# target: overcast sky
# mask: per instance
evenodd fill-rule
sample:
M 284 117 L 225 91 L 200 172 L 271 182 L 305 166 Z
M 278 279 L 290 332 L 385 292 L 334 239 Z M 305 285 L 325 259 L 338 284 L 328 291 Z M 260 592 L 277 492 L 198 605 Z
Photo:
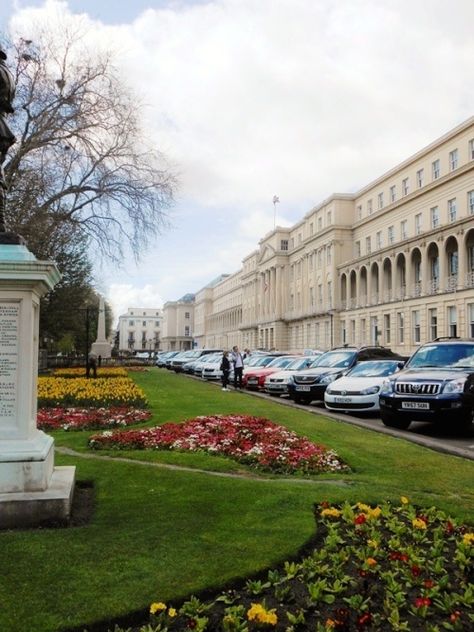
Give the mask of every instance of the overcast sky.
M 259 239 L 274 226 L 272 197 L 278 194 L 277 224 L 290 225 L 333 192 L 355 192 L 473 114 L 474 0 L 172 0 L 0 0 L 0 20 L 6 30 L 28 36 L 31 25 L 46 20 L 51 24 L 77 19 L 87 24 L 89 38 L 120 50 L 119 61 L 147 105 L 147 124 L 158 148 L 179 168 L 180 186 L 171 218 L 173 227 L 156 240 L 137 266 L 132 259 L 119 271 L 105 267 L 96 271 L 97 284 L 119 316 L 128 307 L 160 307 L 164 302 L 198 290 L 219 274 L 239 270 L 242 258 L 257 247 Z

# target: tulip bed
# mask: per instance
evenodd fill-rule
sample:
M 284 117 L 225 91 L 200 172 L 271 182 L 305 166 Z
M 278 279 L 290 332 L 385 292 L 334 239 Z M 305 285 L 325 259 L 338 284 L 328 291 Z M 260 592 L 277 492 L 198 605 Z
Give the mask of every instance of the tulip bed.
M 97 370 L 97 377 L 102 378 L 127 377 L 127 370 L 122 367 L 99 367 Z M 55 369 L 53 373 L 54 377 L 71 378 L 77 378 L 84 377 L 85 373 L 85 367 L 73 367 L 71 368 L 65 368 Z
M 167 423 L 157 427 L 116 432 L 106 431 L 101 434 L 95 434 L 89 440 L 89 446 L 95 449 L 164 449 L 186 451 L 199 451 L 226 456 L 261 470 L 276 473 L 296 473 L 313 474 L 321 472 L 347 471 L 348 469 L 334 451 L 312 442 L 267 419 L 245 415 L 216 415 L 196 417 L 179 424 Z
M 95 379 L 79 378 L 74 379 L 59 377 L 38 377 L 38 407 L 55 407 L 59 406 L 68 407 L 96 407 L 125 406 L 142 408 L 147 406 L 147 399 L 142 389 L 137 386 L 129 377 L 116 377 L 112 379 L 99 377 Z
M 104 428 L 126 427 L 138 423 L 146 421 L 151 417 L 151 413 L 147 410 L 127 407 L 94 408 L 54 407 L 52 408 L 42 408 L 38 410 L 37 419 L 37 424 L 38 428 L 45 431 L 58 430 L 92 430 Z
M 317 541 L 303 557 L 268 572 L 257 579 L 247 580 L 242 588 L 222 591 L 206 602 L 193 597 L 180 606 L 157 601 L 150 605 L 150 622 L 133 630 L 144 632 L 198 631 L 213 630 L 249 632 L 259 630 L 337 632 L 383 631 L 432 632 L 474 629 L 474 586 L 473 581 L 474 533 L 436 508 L 420 511 L 403 496 L 400 507 L 386 503 L 373 507 L 362 503 L 333 506 L 326 501 L 316 507 Z

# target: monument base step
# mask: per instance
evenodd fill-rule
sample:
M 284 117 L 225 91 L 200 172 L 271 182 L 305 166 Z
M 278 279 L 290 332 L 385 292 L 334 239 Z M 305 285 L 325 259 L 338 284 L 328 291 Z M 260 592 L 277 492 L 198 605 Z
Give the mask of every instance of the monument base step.
M 0 493 L 0 529 L 35 527 L 52 523 L 67 524 L 70 517 L 75 481 L 75 466 L 59 466 L 54 468 L 50 483 L 46 490 L 37 492 L 24 492 Z

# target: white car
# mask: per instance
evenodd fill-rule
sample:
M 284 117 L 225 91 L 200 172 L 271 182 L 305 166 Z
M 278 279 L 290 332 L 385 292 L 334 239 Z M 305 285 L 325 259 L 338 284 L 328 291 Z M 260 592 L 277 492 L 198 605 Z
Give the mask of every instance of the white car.
M 360 361 L 354 368 L 345 375 L 329 384 L 325 391 L 324 398 L 325 406 L 330 410 L 348 412 L 376 412 L 380 410 L 379 397 L 381 386 L 388 376 L 400 370 L 404 366 L 404 361 L 400 359 L 392 360 Z
M 287 384 L 290 377 L 294 371 L 303 369 L 310 368 L 314 362 L 318 359 L 323 352 L 315 352 L 314 355 L 309 356 L 307 355 L 296 359 L 282 371 L 268 375 L 265 380 L 264 389 L 266 393 L 275 396 L 279 396 L 287 394 L 288 392 Z

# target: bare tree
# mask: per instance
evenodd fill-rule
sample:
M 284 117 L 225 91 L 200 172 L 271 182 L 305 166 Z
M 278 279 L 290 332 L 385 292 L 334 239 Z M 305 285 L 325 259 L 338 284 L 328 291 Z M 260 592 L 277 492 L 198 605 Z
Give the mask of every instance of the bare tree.
M 22 39 L 10 46 L 9 53 L 10 67 L 16 78 L 17 92 L 11 126 L 18 140 L 9 152 L 5 168 L 5 177 L 8 188 L 7 220 L 9 228 L 27 236 L 33 232 L 42 231 L 46 240 L 60 231 L 63 238 L 69 225 L 72 235 L 79 232 L 97 245 L 102 255 L 117 260 L 123 255 L 123 246 L 128 245 L 136 256 L 167 223 L 166 211 L 172 203 L 176 182 L 162 155 L 150 146 L 141 127 L 141 109 L 113 64 L 110 54 L 89 55 L 79 48 L 80 38 L 76 35 L 66 38 L 66 43 L 57 44 L 53 38 L 41 37 L 37 42 Z

